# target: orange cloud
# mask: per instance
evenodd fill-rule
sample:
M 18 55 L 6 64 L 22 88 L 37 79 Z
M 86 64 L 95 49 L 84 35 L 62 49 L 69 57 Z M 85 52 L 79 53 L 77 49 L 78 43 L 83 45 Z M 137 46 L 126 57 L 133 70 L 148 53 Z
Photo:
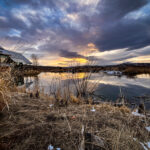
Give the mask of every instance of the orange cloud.
M 47 58 L 43 59 L 45 58 L 39 60 L 39 64 L 41 65 L 50 66 L 61 66 L 65 67 L 73 65 L 80 64 L 82 65 L 87 63 L 89 61 L 84 58 L 66 58 L 60 57 L 55 59 L 50 60 Z
M 94 47 L 96 46 L 92 43 L 88 43 L 88 45 L 86 46 L 90 47 Z
M 88 43 L 83 49 L 82 47 L 83 50 L 79 53 L 85 56 L 91 56 L 91 54 L 98 52 L 99 52 L 99 51 L 93 43 Z

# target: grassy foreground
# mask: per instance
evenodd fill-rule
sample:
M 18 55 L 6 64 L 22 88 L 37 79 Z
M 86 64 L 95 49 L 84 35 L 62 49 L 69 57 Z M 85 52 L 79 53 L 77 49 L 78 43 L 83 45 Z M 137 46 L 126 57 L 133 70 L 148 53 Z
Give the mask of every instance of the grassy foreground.
M 57 148 L 61 148 L 61 150 L 103 150 L 143 150 L 142 143 L 148 142 L 150 138 L 150 133 L 144 128 L 149 125 L 150 119 L 147 117 L 139 117 L 132 115 L 131 111 L 124 106 L 119 108 L 113 106 L 109 104 L 89 105 L 85 104 L 80 105 L 74 104 L 70 105 L 67 107 L 56 107 L 53 105 L 51 105 L 51 101 L 44 99 L 39 99 L 31 98 L 26 94 L 16 94 L 12 95 L 12 99 L 9 105 L 9 111 L 5 108 L 0 114 L 0 150 L 47 150 L 49 145 L 53 145 L 55 149 Z

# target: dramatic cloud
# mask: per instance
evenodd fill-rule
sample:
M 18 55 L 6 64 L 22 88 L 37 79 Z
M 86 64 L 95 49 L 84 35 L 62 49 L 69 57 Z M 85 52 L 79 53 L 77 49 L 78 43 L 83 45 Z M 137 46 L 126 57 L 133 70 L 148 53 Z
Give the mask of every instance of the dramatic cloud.
M 110 21 L 117 20 L 121 19 L 123 17 L 129 13 L 134 11 L 142 7 L 148 3 L 148 1 L 146 0 L 123 0 L 125 1 L 117 0 L 112 0 L 114 1 L 106 0 L 102 0 L 98 3 L 100 3 L 98 7 L 99 9 L 100 15 L 103 19 L 103 20 L 107 21 L 106 20 L 110 22 Z
M 86 57 L 81 55 L 76 52 L 70 52 L 66 50 L 60 50 L 60 55 L 61 57 L 70 58 L 86 58 Z
M 149 32 L 150 28 L 150 18 L 143 18 L 145 19 L 133 20 L 135 21 L 127 20 L 128 19 L 118 22 L 105 30 L 105 29 L 101 32 L 101 36 L 99 38 L 95 43 L 100 50 L 101 51 L 116 49 L 126 48 L 131 49 L 135 49 L 144 47 L 150 45 L 150 36 Z
M 44 64 L 51 64 L 47 61 L 54 61 L 59 58 L 59 64 L 63 63 L 61 58 L 71 59 L 72 58 L 78 58 L 90 60 L 95 60 L 99 62 L 99 64 L 109 64 L 120 63 L 126 61 L 134 60 L 134 58 L 144 57 L 146 55 L 150 55 L 150 48 L 149 50 L 150 42 L 150 0 L 73 0 L 70 1 L 66 0 L 0 0 L 0 45 L 5 48 L 17 51 L 23 53 L 28 57 L 33 53 L 35 53 L 41 57 L 41 62 Z M 90 43 L 94 44 L 92 47 L 86 46 Z M 87 55 L 88 56 L 84 56 L 83 52 Z

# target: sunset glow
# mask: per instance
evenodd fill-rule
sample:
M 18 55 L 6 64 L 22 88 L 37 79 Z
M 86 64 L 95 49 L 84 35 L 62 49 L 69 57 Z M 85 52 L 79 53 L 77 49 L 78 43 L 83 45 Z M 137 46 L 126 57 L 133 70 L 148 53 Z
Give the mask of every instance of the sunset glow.
M 108 0 L 75 0 L 69 1 L 63 0 L 44 0 L 46 1 L 38 0 L 37 1 L 31 0 L 27 1 L 21 0 L 0 0 L 0 46 L 8 50 L 21 53 L 26 57 L 31 60 L 31 55 L 35 53 L 38 57 L 40 65 L 61 66 L 68 66 L 74 62 L 77 62 L 83 65 L 89 61 L 96 61 L 98 65 L 109 65 L 127 62 L 136 63 L 149 63 L 150 49 L 150 22 L 149 18 L 150 14 L 150 2 L 147 0 L 136 0 L 131 1 L 131 0 L 122 1 L 116 0 L 112 2 Z

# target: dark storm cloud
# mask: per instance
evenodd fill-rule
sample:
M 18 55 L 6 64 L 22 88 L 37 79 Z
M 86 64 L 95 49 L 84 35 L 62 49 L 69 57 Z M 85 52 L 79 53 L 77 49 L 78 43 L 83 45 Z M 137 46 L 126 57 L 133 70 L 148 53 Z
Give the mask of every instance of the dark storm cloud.
M 36 7 L 39 2 L 38 0 L 37 1 L 31 0 L 1 0 L 1 4 L 2 4 L 7 7 L 18 7 L 18 5 L 25 5 L 23 4 L 33 6 L 35 5 Z
M 91 61 L 94 66 L 96 64 L 93 64 L 99 61 L 99 58 L 95 56 L 86 56 L 79 54 L 76 52 L 72 52 L 65 50 L 60 50 L 59 55 L 60 56 L 66 58 L 83 58 L 89 61 L 90 63 Z
M 2 30 L 8 30 L 12 28 L 22 30 L 27 29 L 27 27 L 25 23 L 19 19 L 9 14 L 6 15 L 2 17 L 5 17 L 6 20 L 1 20 L 0 18 L 0 30 L 4 29 Z
M 59 54 L 61 57 L 70 58 L 87 58 L 85 56 L 81 55 L 76 52 L 72 52 L 65 50 L 62 49 L 62 51 L 61 49 Z
M 17 7 L 21 5 L 28 5 L 29 7 L 36 8 L 40 8 L 44 6 L 46 6 L 50 8 L 55 9 L 62 5 L 63 3 L 63 1 L 59 0 L 55 1 L 57 0 L 1 0 L 1 4 L 2 4 L 7 7 Z
M 150 11 L 148 16 L 146 17 L 141 18 L 137 19 L 132 18 L 130 19 L 124 17 L 128 15 L 128 14 L 139 10 L 143 7 L 150 4 L 148 0 L 123 0 L 125 1 L 117 0 L 112 0 L 114 1 L 106 0 L 101 0 L 97 6 L 98 15 L 97 13 L 92 16 L 93 17 L 88 17 L 88 13 L 87 15 L 81 15 L 80 18 L 85 28 L 89 29 L 93 28 L 97 28 L 96 33 L 97 31 L 96 38 L 91 38 L 90 37 L 89 41 L 93 41 L 93 39 L 95 40 L 94 42 L 99 50 L 101 51 L 105 51 L 119 49 L 128 48 L 126 49 L 131 50 L 144 47 L 150 45 L 150 17 L 149 19 Z M 72 2 L 75 5 L 71 5 L 68 9 L 69 12 L 79 12 L 84 8 L 86 11 L 85 7 L 78 6 L 76 3 Z
M 99 8 L 100 16 L 104 19 L 102 20 L 112 21 L 117 19 L 117 20 L 123 17 L 130 12 L 134 11 L 140 8 L 148 3 L 148 0 L 103 0 L 99 2 L 100 4 L 98 6 L 98 10 Z
M 12 39 L 14 43 L 20 40 L 24 41 L 28 41 L 31 47 L 32 44 L 37 45 L 36 47 L 37 51 L 41 51 L 47 55 L 48 52 L 59 55 L 62 57 L 71 58 L 87 58 L 77 53 L 81 50 L 76 47 L 79 46 L 81 47 L 93 42 L 100 51 L 107 51 L 119 49 L 124 49 L 133 50 L 141 48 L 140 52 L 134 52 L 138 55 L 143 55 L 149 53 L 148 51 L 144 51 L 142 48 L 146 46 L 150 45 L 150 12 L 148 12 L 149 15 L 145 16 L 141 16 L 135 19 L 135 18 L 128 16 L 131 13 L 140 11 L 145 6 L 150 5 L 149 0 L 101 0 L 94 6 L 95 1 L 90 0 L 90 4 L 86 3 L 84 6 L 84 1 L 72 0 L 73 1 L 63 0 L 65 1 L 59 0 L 0 0 L 0 37 L 9 37 L 9 41 Z M 20 37 L 11 36 L 8 34 L 13 28 L 21 32 Z M 77 14 L 77 19 L 73 20 L 67 18 L 68 14 Z M 126 56 L 126 58 L 121 57 L 122 59 L 126 59 L 131 56 Z M 91 58 L 86 59 L 99 59 L 97 58 Z
M 141 19 L 132 21 L 130 20 L 126 22 L 122 21 L 118 22 L 110 27 L 106 29 L 105 29 L 101 32 L 101 36 L 99 38 L 95 43 L 100 50 L 101 51 L 117 49 L 127 48 L 131 50 L 131 49 L 135 49 L 144 47 L 150 45 L 150 36 L 149 32 L 150 28 L 150 18 L 144 18 L 146 19 Z
M 141 8 L 147 4 L 148 4 L 148 1 L 144 0 L 145 1 L 137 0 L 132 0 L 134 1 L 126 0 L 125 1 L 117 0 L 112 1 L 106 0 L 102 0 L 101 5 L 99 5 L 100 15 L 97 17 L 100 17 L 101 22 L 102 26 L 99 32 L 100 36 L 96 39 L 95 43 L 101 52 L 102 51 L 127 48 L 132 49 L 141 48 L 150 45 L 150 36 L 149 32 L 150 28 L 150 20 L 149 16 L 144 18 L 134 19 L 135 18 L 129 19 L 124 17 L 132 12 L 139 10 Z

